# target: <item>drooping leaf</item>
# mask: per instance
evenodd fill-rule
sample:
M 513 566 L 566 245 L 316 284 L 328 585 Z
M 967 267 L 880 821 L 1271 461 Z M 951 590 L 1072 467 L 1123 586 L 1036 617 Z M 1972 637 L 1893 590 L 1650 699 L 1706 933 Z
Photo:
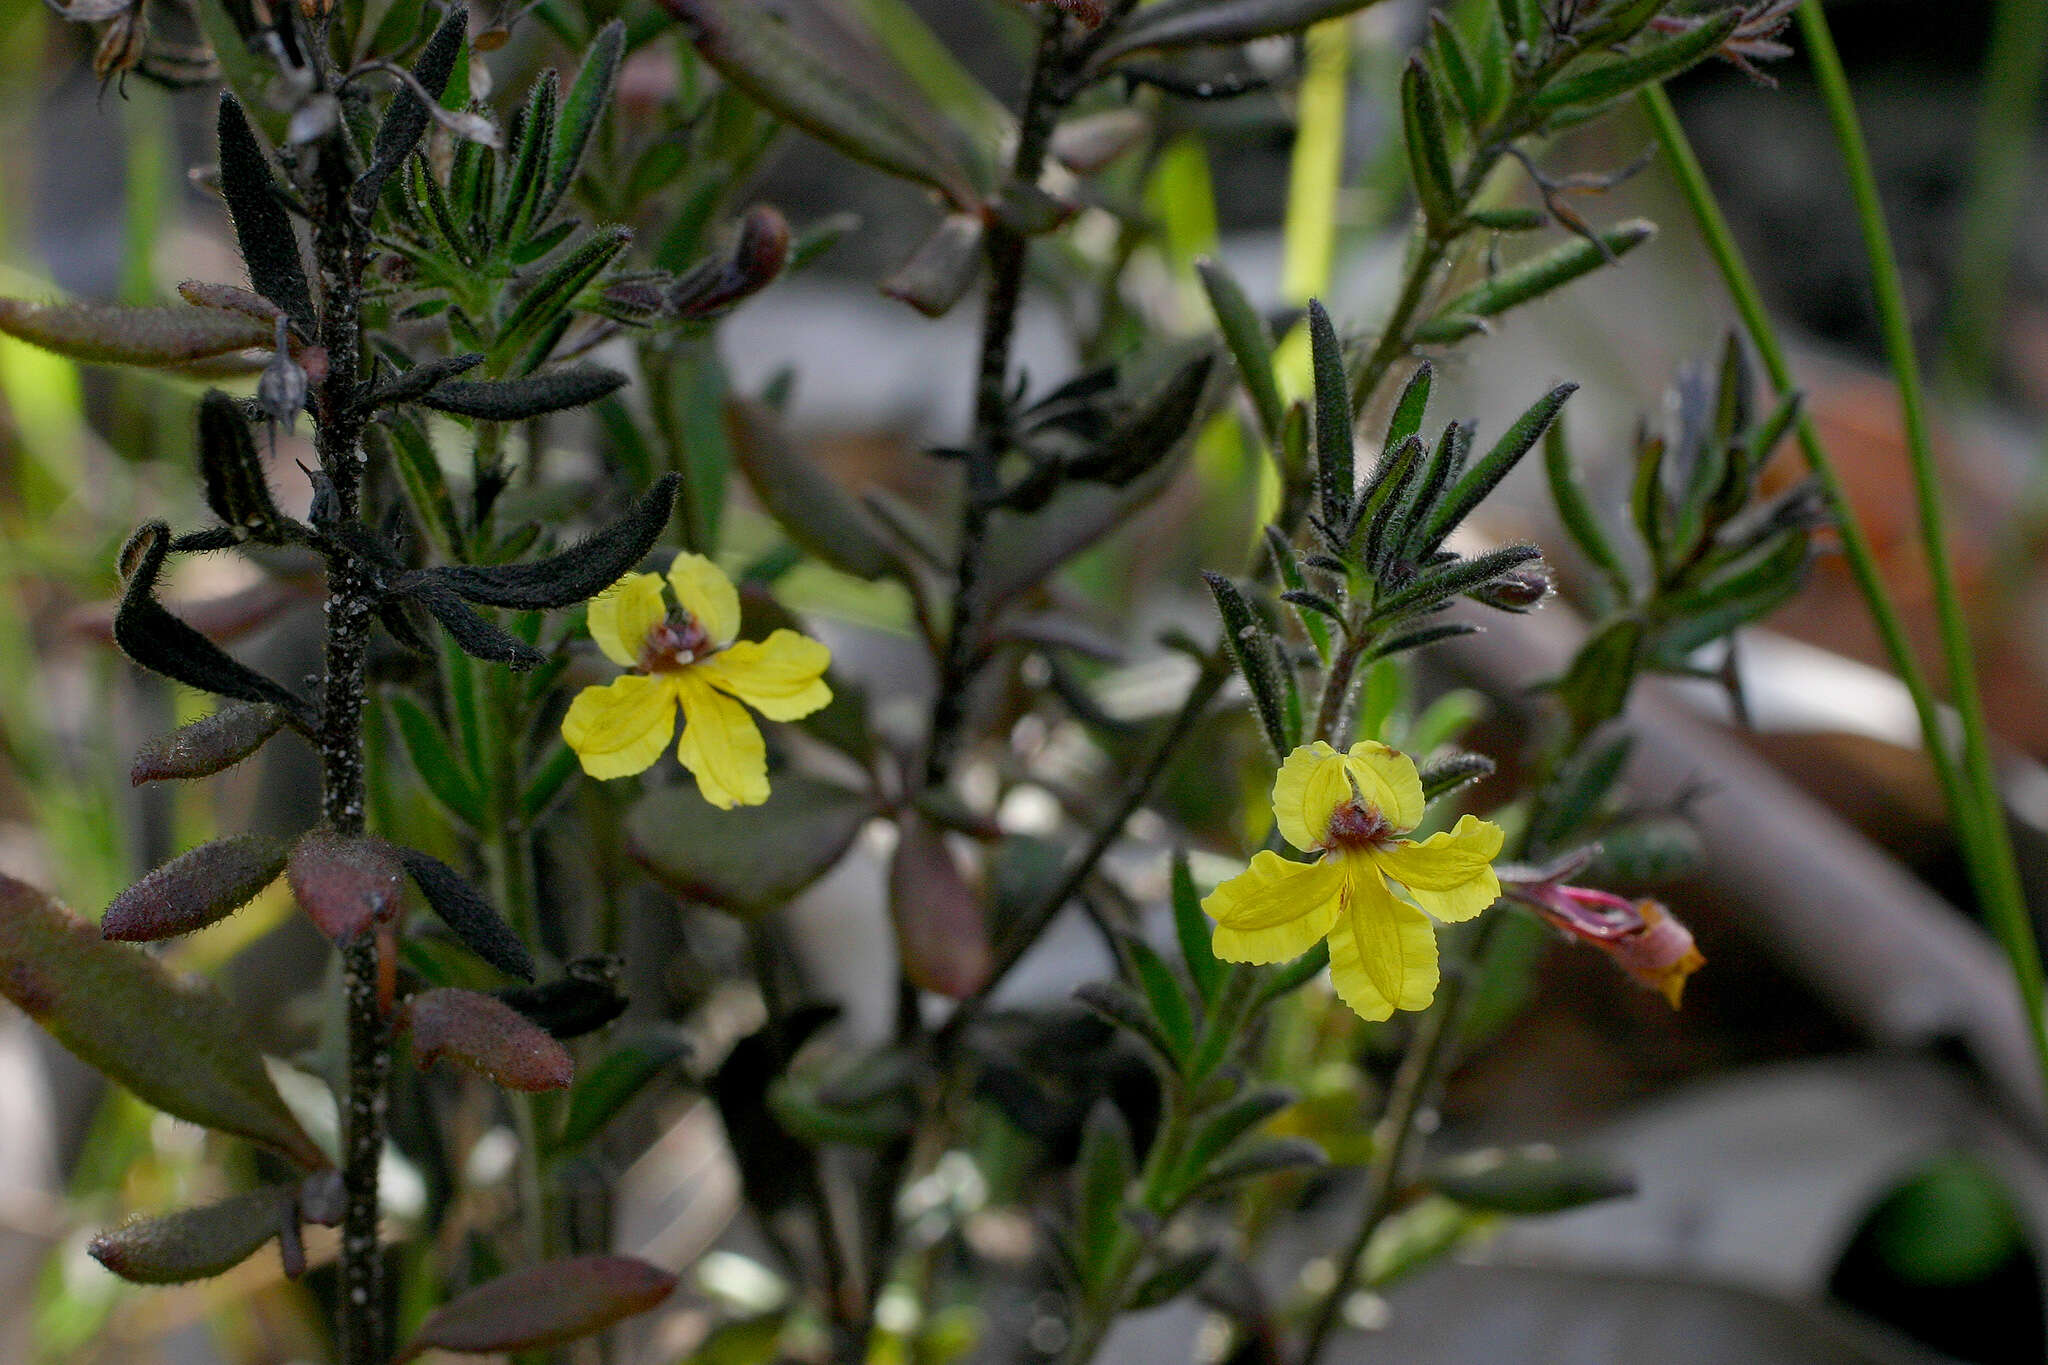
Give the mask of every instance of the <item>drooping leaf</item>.
M 629 1002 L 621 986 L 622 962 L 616 955 L 602 954 L 569 960 L 564 966 L 564 975 L 551 981 L 494 991 L 494 996 L 557 1038 L 568 1039 L 590 1034 L 610 1023 L 625 1011 Z
M 274 504 L 250 428 L 236 400 L 220 390 L 208 390 L 199 407 L 198 452 L 208 506 L 228 526 L 265 543 L 278 544 L 288 538 L 293 525 Z
M 273 1186 L 229 1197 L 212 1204 L 154 1217 L 140 1217 L 95 1236 L 88 1245 L 89 1254 L 111 1272 L 133 1283 L 157 1285 L 186 1283 L 220 1275 L 250 1257 L 285 1227 L 297 1223 L 296 1190 L 291 1186 Z
M 675 1275 L 632 1257 L 586 1256 L 531 1265 L 473 1288 L 433 1311 L 397 1358 L 397 1365 L 412 1361 L 431 1348 L 470 1353 L 498 1353 L 535 1350 L 577 1340 L 659 1305 L 676 1287 Z
M 195 931 L 234 913 L 275 880 L 284 868 L 291 846 L 288 841 L 264 835 L 241 834 L 206 842 L 160 865 L 114 898 L 102 916 L 101 929 L 107 939 L 127 941 L 153 941 Z
M 450 356 L 425 360 L 381 382 L 372 389 L 365 404 L 373 408 L 418 401 L 433 389 L 481 364 L 486 358 L 482 352 L 465 352 Z
M 185 307 L 146 308 L 84 302 L 38 303 L 16 298 L 0 298 L 0 332 L 74 360 L 92 363 L 162 367 L 209 359 L 248 349 L 270 346 L 275 338 L 272 325 L 243 314 L 211 308 Z
M 167 525 L 154 521 L 137 530 L 122 551 L 121 562 L 127 581 L 112 629 L 116 643 L 138 664 L 181 683 L 241 701 L 280 706 L 309 728 L 318 722 L 311 707 L 292 692 L 235 660 L 156 601 L 153 591 L 172 540 Z
M 413 848 L 396 846 L 395 853 L 433 911 L 461 941 L 486 962 L 513 977 L 531 982 L 536 972 L 532 956 L 499 911 L 473 885 L 445 863 Z
M 693 787 L 669 787 L 648 793 L 634 807 L 626 821 L 630 854 L 670 891 L 742 915 L 754 915 L 787 901 L 838 862 L 863 824 L 876 813 L 872 798 L 836 785 L 788 773 L 775 774 L 767 803 L 722 811 L 706 803 Z
M 148 781 L 197 778 L 217 774 L 249 757 L 285 724 L 287 714 L 274 704 L 229 702 L 213 713 L 139 747 L 131 768 L 131 785 L 139 786 Z
M 439 567 L 421 572 L 454 593 L 479 604 L 527 610 L 562 608 L 586 600 L 610 586 L 639 563 L 666 526 L 680 477 L 667 473 L 621 517 L 571 547 L 539 561 L 523 564 L 484 566 L 460 565 Z
M 228 205 L 240 251 L 255 290 L 284 310 L 305 337 L 313 336 L 318 324 L 295 231 L 282 201 L 267 157 L 237 98 L 225 90 L 220 96 L 217 121 L 221 191 Z
M 280 1099 L 260 1056 L 228 1002 L 210 982 L 178 976 L 141 949 L 104 940 L 98 928 L 26 884 L 0 874 L 0 990 L 78 1058 L 149 1103 L 178 1118 L 274 1147 L 308 1171 L 325 1165 L 327 1160 Z
M 437 576 L 447 570 L 434 569 L 415 572 L 404 584 L 404 591 L 429 612 L 465 654 L 484 661 L 501 664 L 516 670 L 534 669 L 546 662 L 546 656 L 522 639 L 504 631 L 471 608 Z
M 723 0 L 661 0 L 663 7 L 681 23 L 700 54 L 727 79 L 775 115 L 859 161 L 936 189 L 962 212 L 976 212 L 981 200 L 966 170 L 950 147 L 925 131 L 936 116 L 928 109 L 907 108 L 898 92 L 858 80 L 826 53 L 815 50 L 760 6 Z
M 798 451 L 774 413 L 758 403 L 736 400 L 727 403 L 725 419 L 729 444 L 741 472 L 762 505 L 794 542 L 833 567 L 871 581 L 899 570 L 899 560 L 880 535 L 869 512 L 824 471 Z
M 410 997 L 404 1009 L 416 1060 L 423 1068 L 444 1057 L 466 1066 L 509 1089 L 534 1092 L 567 1088 L 574 1077 L 574 1063 L 567 1049 L 555 1037 L 496 996 L 455 988 L 436 988 Z

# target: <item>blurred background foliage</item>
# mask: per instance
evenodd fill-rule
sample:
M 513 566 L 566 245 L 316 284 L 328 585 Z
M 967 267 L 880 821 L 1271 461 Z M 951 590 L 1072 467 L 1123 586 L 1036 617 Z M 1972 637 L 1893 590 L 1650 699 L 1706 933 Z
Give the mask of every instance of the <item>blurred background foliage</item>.
M 1611 815 L 1636 817 L 1608 885 L 1656 891 L 1687 917 L 1711 962 L 1676 1015 L 1588 954 L 1521 925 L 1496 944 L 1463 1033 L 1464 1059 L 1426 1120 L 1452 1150 L 1544 1138 L 1633 1168 L 1638 1199 L 1505 1228 L 1498 1193 L 1431 1194 L 1388 1221 L 1344 1310 L 1368 1352 L 1435 1358 L 1605 1358 L 1571 1331 L 1608 1323 L 1621 1350 L 1673 1359 L 2033 1361 L 2042 1357 L 2043 1113 L 2015 1030 L 1971 1002 L 2005 989 L 1907 699 L 1839 557 L 1821 555 L 1804 587 L 1701 677 L 1661 691 Z M 739 97 L 697 102 L 717 82 L 655 6 L 549 1 L 472 20 L 504 40 L 470 68 L 471 90 L 524 91 L 544 66 L 571 73 L 615 10 L 630 37 L 616 105 L 573 192 L 581 217 L 633 226 L 635 268 L 684 271 L 754 202 L 777 205 L 796 231 L 792 272 L 718 328 L 635 334 L 624 343 L 644 384 L 574 420 L 507 434 L 507 448 L 568 475 L 511 484 L 499 530 L 559 517 L 604 474 L 688 473 L 676 539 L 717 552 L 764 625 L 794 610 L 830 641 L 867 724 L 821 716 L 805 739 L 841 777 L 904 745 L 921 719 L 920 601 L 773 497 L 786 469 L 759 438 L 738 452 L 718 410 L 728 393 L 764 401 L 811 464 L 869 497 L 862 517 L 939 505 L 954 474 L 927 453 L 970 427 L 971 307 L 929 322 L 877 291 L 944 222 L 931 194 L 785 132 Z M 887 1097 L 887 1078 L 810 1074 L 736 1101 L 748 1073 L 787 1063 L 822 1017 L 762 1035 L 749 955 L 786 954 L 768 987 L 841 1004 L 842 1061 L 888 1033 L 895 1007 L 876 810 L 810 791 L 836 848 L 813 864 L 757 835 L 721 870 L 695 851 L 728 836 L 687 788 L 658 786 L 641 801 L 579 780 L 536 797 L 545 892 L 583 907 L 556 958 L 624 950 L 630 1010 L 608 1047 L 618 1126 L 548 1157 L 577 1245 L 625 1248 L 690 1274 L 685 1292 L 611 1359 L 736 1362 L 820 1354 L 823 1327 L 792 1289 L 777 1221 L 735 1215 L 792 1203 L 726 1147 L 804 1137 L 865 1147 L 831 1096 Z M 2001 4 L 1831 3 L 1896 237 L 1913 338 L 1938 380 L 1937 438 L 2005 806 L 2033 902 L 2048 868 L 2048 446 L 2048 146 L 2023 0 Z M 0 867 L 88 913 L 168 856 L 229 830 L 302 828 L 314 806 L 311 755 L 292 747 L 204 788 L 130 787 L 127 755 L 207 704 L 134 669 L 109 646 L 115 551 L 137 522 L 198 514 L 187 463 L 199 383 L 69 362 L 0 336 Z M 1382 317 L 1400 276 L 1411 199 L 1398 93 L 1406 54 L 1429 32 L 1425 6 L 1391 0 L 1306 49 L 1309 82 L 1218 103 L 1107 87 L 1081 107 L 1108 146 L 1132 106 L 1150 122 L 1081 196 L 1107 204 L 1037 250 L 1017 354 L 1035 397 L 1077 370 L 1213 332 L 1198 259 L 1219 257 L 1272 313 L 1318 294 L 1342 321 Z M 84 1254 L 95 1228 L 245 1187 L 256 1159 L 106 1087 L 9 1015 L 0 1076 L 0 1357 L 30 1361 L 318 1360 L 327 1341 L 315 1295 L 261 1261 L 177 1292 L 123 1286 Z M 1036 905 L 1060 874 L 1060 833 L 1086 821 L 1188 676 L 1160 633 L 1213 634 L 1199 570 L 1240 563 L 1280 492 L 1243 405 L 1203 425 L 1190 458 L 1125 530 L 1072 560 L 988 706 L 1006 739 L 960 779 L 1005 832 L 984 870 L 998 919 Z M 212 90 L 93 75 L 94 32 L 31 0 L 0 0 L 0 295 L 167 303 L 180 279 L 242 280 L 218 197 L 188 172 L 214 163 Z M 1808 413 L 1835 457 L 1913 642 L 1932 658 L 1940 628 L 1909 510 L 1905 443 L 1851 198 L 1803 55 L 1767 66 L 1776 89 L 1713 62 L 1674 82 L 1670 95 L 1790 344 Z M 1557 138 L 1542 157 L 1565 211 L 1660 225 L 1654 241 L 1444 353 L 1427 431 L 1468 416 L 1490 437 L 1559 380 L 1576 380 L 1567 453 L 1610 529 L 1624 525 L 1638 432 L 1684 363 L 1713 374 L 1735 312 L 1662 158 L 1608 184 L 1655 144 L 1634 104 Z M 1076 1010 L 1018 1035 L 1019 1070 L 985 1077 L 973 1139 L 904 1191 L 900 1213 L 926 1282 L 885 1288 L 871 1360 L 1056 1359 L 1067 1332 L 1024 1213 L 1044 1172 L 1071 1164 L 1099 1094 L 1142 1123 L 1150 1073 L 1128 1041 Z M 1237 1196 L 1230 1217 L 1274 1246 L 1263 1286 L 1222 1275 L 1111 1341 L 1110 1359 L 1244 1351 L 1260 1314 L 1326 1294 L 1349 1190 L 1408 1033 L 1358 1020 L 1315 989 L 1272 1019 L 1256 1064 L 1300 1094 L 1264 1131 L 1319 1141 L 1335 1169 L 1279 1174 Z M 1540 767 L 1527 687 L 1572 657 L 1571 620 L 1628 617 L 1627 577 L 1651 562 L 1631 538 L 1614 567 L 1573 551 L 1533 459 L 1478 520 L 1488 540 L 1543 545 L 1561 599 L 1468 650 L 1367 674 L 1361 726 L 1424 754 L 1449 743 Z M 1106 915 L 1171 943 L 1169 847 L 1187 841 L 1203 886 L 1263 839 L 1270 757 L 1243 707 L 1206 715 L 1109 868 Z M 1024 83 L 1034 30 L 1020 4 L 846 0 L 819 11 L 867 27 L 956 125 L 987 134 Z M 166 955 L 224 982 L 286 1057 L 319 1047 L 323 954 L 280 888 Z M 395 1154 L 386 1195 L 401 1222 L 464 1200 L 436 1252 L 489 1268 L 519 1146 L 486 1103 L 455 1096 L 460 1171 Z M 371 732 L 378 824 L 451 859 L 504 825 L 436 782 L 435 738 L 393 693 Z M 310 673 L 306 588 L 211 558 L 181 567 L 172 595 L 280 677 Z M 1114 963 L 1074 916 L 1019 968 L 1005 1005 L 1040 1007 Z M 447 675 L 519 729 L 529 781 L 561 758 L 532 693 L 469 677 L 451 650 Z M 800 887 L 854 850 L 801 898 L 735 928 L 771 859 Z M 1297 328 L 1275 362 L 1287 400 L 1312 393 L 1309 346 Z M 411 1250 L 402 1316 L 416 1324 L 442 1289 Z M 320 1081 L 280 1066 L 279 1083 L 318 1138 Z M 431 940 L 407 964 L 434 982 L 466 970 Z M 419 22 L 400 0 L 364 7 L 363 30 Z M 1773 496 L 1802 477 L 1788 446 L 1760 477 Z M 984 1294 L 944 1272 L 969 1261 L 1002 1268 Z M 150 0 L 162 36 L 192 19 L 168 0 Z M 472 453 L 436 418 L 443 464 Z M 281 481 L 305 440 L 279 435 Z M 1446 1260 L 1482 1249 L 1499 1273 Z

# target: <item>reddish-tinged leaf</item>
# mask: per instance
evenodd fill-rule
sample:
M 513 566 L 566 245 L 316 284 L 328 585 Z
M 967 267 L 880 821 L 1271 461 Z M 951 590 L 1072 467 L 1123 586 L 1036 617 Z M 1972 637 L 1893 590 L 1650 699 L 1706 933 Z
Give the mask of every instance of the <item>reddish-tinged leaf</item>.
M 513 1352 L 553 1346 L 592 1334 L 658 1305 L 676 1288 L 676 1276 L 634 1257 L 587 1256 L 532 1265 L 488 1282 L 448 1302 L 431 1314 L 398 1358 L 398 1365 L 415 1359 L 430 1348 L 467 1353 Z
M 88 1245 L 89 1254 L 115 1275 L 139 1284 L 174 1284 L 209 1278 L 223 1273 L 247 1259 L 297 1217 L 293 1186 L 274 1186 L 231 1197 L 214 1204 L 157 1217 L 139 1217 L 95 1236 Z
M 524 1091 L 541 1091 L 566 1088 L 574 1078 L 573 1060 L 565 1047 L 550 1034 L 497 997 L 455 988 L 438 988 L 411 997 L 407 1009 L 416 1059 L 423 1068 L 442 1056 L 468 1066 L 507 1088 Z
M 97 927 L 26 884 L 0 874 L 0 990 L 77 1057 L 148 1102 L 178 1118 L 273 1146 L 310 1171 L 328 1164 L 280 1098 L 256 1049 L 226 999 L 208 981 L 177 976 L 141 949 L 105 941 Z
M 890 868 L 890 902 L 904 976 L 917 987 L 956 999 L 971 995 L 986 983 L 994 965 L 982 901 L 959 868 L 940 831 L 913 813 L 900 820 L 900 837 Z
M 403 868 L 399 860 L 382 841 L 364 838 L 348 838 L 320 828 L 303 836 L 292 850 L 286 873 L 298 904 L 324 934 L 337 943 L 345 943 L 377 923 L 390 920 L 397 914 L 403 890 Z
M 163 366 L 211 358 L 246 349 L 272 346 L 274 327 L 245 314 L 213 308 L 138 308 L 83 302 L 41 304 L 16 298 L 0 298 L 0 332 L 75 360 L 95 363 Z
M 223 838 L 201 845 L 157 867 L 114 898 L 102 918 L 101 929 L 105 938 L 132 942 L 153 941 L 198 930 L 233 913 L 270 884 L 284 868 L 291 847 L 284 839 L 248 834 Z
M 131 768 L 131 783 L 138 786 L 152 780 L 197 778 L 218 773 L 250 756 L 282 726 L 287 718 L 283 708 L 267 703 L 228 702 L 213 714 L 144 744 L 138 751 Z

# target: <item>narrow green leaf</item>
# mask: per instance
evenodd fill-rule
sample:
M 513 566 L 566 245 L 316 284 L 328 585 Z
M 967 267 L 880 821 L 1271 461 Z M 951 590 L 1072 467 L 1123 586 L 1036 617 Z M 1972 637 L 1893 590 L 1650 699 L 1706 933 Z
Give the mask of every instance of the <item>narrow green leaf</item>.
M 1098 1100 L 1086 1118 L 1077 1166 L 1080 1178 L 1076 1199 L 1075 1233 L 1083 1273 L 1094 1283 L 1107 1273 L 1124 1226 L 1121 1216 L 1124 1200 L 1136 1165 L 1129 1131 L 1121 1110 L 1109 1099 Z
M 529 285 L 505 321 L 490 352 L 489 368 L 494 374 L 528 373 L 545 360 L 578 295 L 591 285 L 629 243 L 633 234 L 627 227 L 616 225 L 595 230 L 580 245 Z
M 566 196 L 591 139 L 612 98 L 625 46 L 625 24 L 615 19 L 603 27 L 593 39 L 581 69 L 562 102 L 549 152 L 543 192 L 538 196 L 530 222 L 541 223 Z
M 1501 436 L 1494 446 L 1461 477 L 1422 526 L 1418 541 L 1423 553 L 1433 552 L 1453 530 L 1466 519 L 1533 447 L 1578 387 L 1575 383 L 1560 384 L 1529 407 Z
M 1210 921 L 1202 911 L 1185 851 L 1176 849 L 1171 868 L 1171 903 L 1177 938 L 1183 959 L 1200 1001 L 1206 1006 L 1213 1003 L 1222 984 L 1225 968 L 1213 953 Z
M 672 1032 L 650 1032 L 630 1039 L 614 1047 L 596 1065 L 586 1068 L 573 1084 L 561 1130 L 548 1145 L 551 1156 L 574 1155 L 595 1138 L 640 1094 L 662 1077 L 675 1071 L 692 1051 L 687 1040 Z
M 1330 318 L 1318 300 L 1308 302 L 1308 325 L 1312 360 L 1315 418 L 1314 435 L 1320 512 L 1327 527 L 1344 526 L 1355 495 L 1354 436 L 1350 390 L 1341 343 Z
M 1194 265 L 1217 320 L 1218 326 L 1258 415 L 1260 426 L 1269 444 L 1278 445 L 1285 412 L 1273 367 L 1273 346 L 1269 330 L 1228 268 L 1212 258 L 1201 258 Z
M 897 556 L 883 539 L 869 512 L 828 474 L 796 449 L 774 413 L 758 403 L 737 400 L 727 403 L 725 417 L 728 442 L 742 474 L 760 502 L 790 538 L 821 561 L 863 579 L 873 580 L 903 571 Z
M 1270 633 L 1236 585 L 1222 575 L 1205 571 L 1203 576 L 1212 593 L 1223 624 L 1224 641 L 1252 697 L 1255 712 L 1275 756 L 1290 752 L 1283 691 L 1275 649 Z
M 1162 956 L 1146 942 L 1135 937 L 1126 937 L 1124 947 L 1139 986 L 1155 1019 L 1177 1058 L 1184 1058 L 1193 1044 L 1195 1020 L 1190 1003 L 1179 982 Z
M 1556 1213 L 1634 1194 L 1638 1182 L 1626 1168 L 1595 1154 L 1565 1153 L 1541 1144 L 1514 1148 L 1487 1148 L 1437 1162 L 1423 1173 L 1423 1182 L 1468 1208 L 1518 1216 L 1533 1216 Z
M 1418 200 L 1428 221 L 1439 231 L 1449 229 L 1459 218 L 1459 202 L 1439 97 L 1426 64 L 1419 54 L 1412 55 L 1401 77 L 1402 122 L 1408 161 Z
M 1445 82 L 1468 125 L 1476 126 L 1488 112 L 1479 79 L 1456 27 L 1441 10 L 1430 13 L 1431 39 L 1430 48 L 1442 70 Z
M 1464 315 L 1490 318 L 1542 296 L 1627 253 L 1656 235 L 1653 223 L 1632 219 L 1598 234 L 1599 244 L 1580 237 L 1494 274 L 1489 280 L 1448 301 L 1440 310 L 1437 318 L 1452 318 Z M 1431 322 L 1416 332 L 1418 341 L 1438 340 Z
M 1368 7 L 1377 0 L 1163 0 L 1142 8 L 1125 21 L 1091 61 L 1097 70 L 1132 52 L 1243 43 L 1266 37 L 1299 32 Z
M 268 323 L 242 313 L 199 307 L 134 308 L 106 304 L 75 302 L 41 304 L 14 298 L 0 298 L 0 332 L 70 359 L 89 363 L 134 365 L 150 367 L 176 365 L 274 344 L 274 328 Z
M 486 799 L 463 760 L 459 758 L 439 722 L 408 694 L 394 690 L 385 692 L 385 702 L 413 768 L 436 800 L 450 815 L 477 832 L 487 830 L 490 823 Z
M 1560 415 L 1544 434 L 1544 464 L 1553 504 L 1568 534 L 1590 562 L 1606 576 L 1617 592 L 1625 596 L 1631 590 L 1628 573 L 1572 470 L 1564 423 Z
M 1430 362 L 1422 361 L 1416 368 L 1404 385 L 1393 410 L 1382 446 L 1382 451 L 1391 451 L 1410 438 L 1419 436 L 1433 387 L 1434 369 Z
M 1533 94 L 1532 104 L 1540 110 L 1563 111 L 1577 106 L 1600 105 L 1627 95 L 1646 85 L 1667 80 L 1711 56 L 1731 36 L 1744 17 L 1742 8 L 1734 5 L 1704 19 L 1697 27 L 1629 54 L 1577 66 Z
M 1276 573 L 1284 587 L 1283 600 L 1289 600 L 1286 594 L 1308 591 L 1295 551 L 1277 525 L 1269 525 L 1265 529 L 1268 550 Z M 1322 662 L 1327 664 L 1331 650 L 1331 622 L 1322 611 L 1297 605 L 1297 616 L 1315 647 Z

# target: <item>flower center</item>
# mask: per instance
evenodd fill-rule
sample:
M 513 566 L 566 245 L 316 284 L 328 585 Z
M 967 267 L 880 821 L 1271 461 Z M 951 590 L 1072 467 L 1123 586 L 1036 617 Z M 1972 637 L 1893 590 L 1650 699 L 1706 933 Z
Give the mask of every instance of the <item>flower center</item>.
M 669 617 L 649 630 L 640 647 L 638 666 L 641 671 L 649 673 L 675 672 L 687 667 L 709 652 L 709 637 L 699 623 L 686 613 L 672 611 Z
M 1357 850 L 1375 847 L 1383 843 L 1392 832 L 1392 825 L 1377 808 L 1354 799 L 1339 804 L 1333 811 L 1323 837 L 1324 847 L 1340 850 Z

